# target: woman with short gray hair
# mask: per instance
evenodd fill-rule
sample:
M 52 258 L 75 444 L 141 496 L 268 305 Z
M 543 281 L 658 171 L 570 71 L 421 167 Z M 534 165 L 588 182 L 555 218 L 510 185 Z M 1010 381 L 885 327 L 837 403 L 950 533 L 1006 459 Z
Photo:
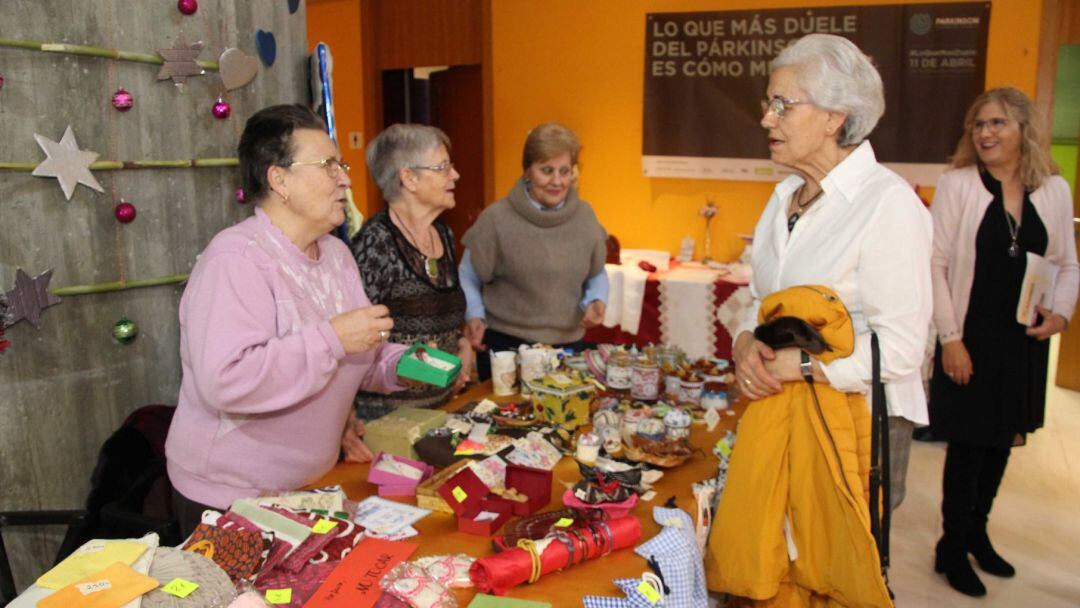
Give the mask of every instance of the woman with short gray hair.
M 473 358 L 471 346 L 461 337 L 464 324 L 465 300 L 458 278 L 452 231 L 437 217 L 455 206 L 454 189 L 459 176 L 450 159 L 450 139 L 439 128 L 416 124 L 396 124 L 389 127 L 371 141 L 365 152 L 370 174 L 382 192 L 386 207 L 373 215 L 354 239 L 351 247 L 359 267 L 365 291 L 373 302 L 386 305 L 396 322 L 388 340 L 402 344 L 433 343 L 441 350 L 458 354 L 463 360 L 462 372 L 453 386 L 444 388 L 427 385 L 414 386 L 394 395 L 360 392 L 356 400 L 359 419 L 374 419 L 400 407 L 435 407 L 444 403 L 468 381 Z
M 771 160 L 794 172 L 777 185 L 755 229 L 752 261 L 751 304 L 736 332 L 733 350 L 738 388 L 752 403 L 783 392 L 785 383 L 815 382 L 849 394 L 867 394 L 872 382 L 871 332 L 876 333 L 881 348 L 881 372 L 889 414 L 923 426 L 928 422 L 921 370 L 932 310 L 930 263 L 932 227 L 930 216 L 909 184 L 877 161 L 867 137 L 885 110 L 881 79 L 869 58 L 848 40 L 834 35 L 812 34 L 790 45 L 775 59 L 762 109 Z M 710 544 L 705 557 L 711 589 L 765 600 L 782 587 L 779 575 L 814 594 L 877 593 L 885 586 L 865 580 L 851 588 L 840 588 L 836 572 L 828 572 L 829 556 L 854 549 L 843 544 L 840 534 L 823 529 L 819 538 L 802 515 L 814 509 L 789 495 L 788 540 L 814 538 L 818 542 L 796 547 L 798 557 L 772 560 L 771 548 Z M 778 291 L 804 285 L 820 285 L 835 291 L 851 316 L 856 345 L 851 356 L 823 362 L 796 347 L 773 349 L 754 337 L 762 299 Z M 735 504 L 736 451 L 722 504 Z M 830 430 L 867 437 L 870 430 L 869 416 L 851 428 Z M 735 525 L 751 526 L 763 516 L 759 512 L 735 513 Z M 868 522 L 863 488 L 847 488 L 857 499 L 861 521 Z M 819 451 L 789 454 L 790 462 L 826 457 Z M 721 507 L 715 516 L 714 534 L 732 514 Z M 861 605 L 889 605 L 888 594 L 878 593 Z M 823 572 L 825 579 L 804 578 L 808 569 Z M 865 486 L 866 469 L 858 473 Z

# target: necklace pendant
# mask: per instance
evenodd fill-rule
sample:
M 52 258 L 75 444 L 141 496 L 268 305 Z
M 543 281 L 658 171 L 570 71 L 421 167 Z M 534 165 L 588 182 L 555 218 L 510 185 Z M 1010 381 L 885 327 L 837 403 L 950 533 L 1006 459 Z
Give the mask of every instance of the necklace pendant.
M 1016 258 L 1020 256 L 1021 251 L 1019 246 L 1016 241 L 1012 241 L 1008 249 L 1008 253 L 1010 257 Z
M 431 258 L 426 258 L 425 263 L 425 269 L 427 274 L 429 278 L 434 279 L 439 276 L 439 270 L 438 263 L 437 259 Z
M 789 217 L 787 222 L 787 226 L 789 233 L 792 232 L 796 224 L 800 217 L 800 214 L 797 212 L 793 212 Z

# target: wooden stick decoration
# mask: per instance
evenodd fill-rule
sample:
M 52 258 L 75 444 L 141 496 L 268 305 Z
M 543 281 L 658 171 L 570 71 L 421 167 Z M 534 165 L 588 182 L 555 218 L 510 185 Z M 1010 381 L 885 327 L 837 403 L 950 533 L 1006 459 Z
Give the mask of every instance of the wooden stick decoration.
M 56 296 L 65 297 L 114 292 L 132 289 L 184 283 L 189 278 L 190 274 L 179 274 L 160 277 L 127 281 L 118 281 L 86 285 L 71 286 L 62 288 L 50 289 L 49 293 Z
M 160 55 L 156 54 L 134 52 L 93 46 L 7 38 L 0 37 L 0 47 L 15 48 L 37 51 L 69 54 L 84 56 L 98 57 L 157 65 L 162 65 L 166 62 Z M 201 60 L 195 62 L 202 68 L 216 71 L 220 68 L 218 61 Z
M 97 161 L 90 164 L 89 168 L 93 170 L 163 169 L 182 168 L 201 168 L 238 166 L 239 162 L 238 157 L 222 157 L 220 158 L 204 158 L 168 160 L 117 161 L 113 160 Z M 0 171 L 31 171 L 41 163 L 11 162 L 0 162 Z

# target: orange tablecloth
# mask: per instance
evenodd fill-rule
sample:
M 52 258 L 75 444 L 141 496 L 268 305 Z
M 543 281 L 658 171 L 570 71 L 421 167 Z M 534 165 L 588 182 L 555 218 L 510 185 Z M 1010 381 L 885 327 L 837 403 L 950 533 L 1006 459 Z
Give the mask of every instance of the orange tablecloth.
M 536 584 L 519 586 L 510 590 L 506 596 L 548 602 L 556 607 L 581 605 L 581 597 L 588 594 L 621 596 L 621 592 L 610 582 L 613 578 L 636 577 L 648 569 L 646 562 L 631 550 L 623 550 L 599 559 L 576 565 L 565 571 L 543 577 Z M 737 415 L 722 416 L 720 425 L 711 433 L 706 432 L 703 425 L 694 425 L 690 441 L 701 450 L 680 467 L 668 470 L 655 486 L 656 496 L 651 502 L 640 502 L 632 513 L 642 522 L 642 542 L 659 532 L 659 526 L 652 520 L 652 507 L 662 505 L 673 494 L 678 506 L 694 517 L 697 508 L 691 492 L 691 483 L 716 475 L 717 461 L 710 448 L 726 430 L 734 428 Z M 408 541 L 419 543 L 420 547 L 414 557 L 462 552 L 477 558 L 494 553 L 489 538 L 457 532 L 454 517 L 446 513 L 433 512 L 413 526 L 421 533 Z M 311 487 L 340 484 L 351 499 L 358 500 L 378 493 L 376 487 L 366 482 L 368 465 L 340 463 Z M 563 458 L 555 468 L 552 501 L 544 511 L 562 508 L 561 496 L 566 488 L 581 478 L 573 458 Z M 497 401 L 513 400 L 520 397 L 491 397 L 490 383 L 481 383 L 454 400 L 443 409 L 453 411 L 469 402 L 487 397 Z M 459 605 L 464 608 L 475 594 L 475 589 L 458 589 Z M 734 411 L 741 413 L 743 404 L 736 404 Z M 415 498 L 402 498 L 403 502 L 415 503 Z

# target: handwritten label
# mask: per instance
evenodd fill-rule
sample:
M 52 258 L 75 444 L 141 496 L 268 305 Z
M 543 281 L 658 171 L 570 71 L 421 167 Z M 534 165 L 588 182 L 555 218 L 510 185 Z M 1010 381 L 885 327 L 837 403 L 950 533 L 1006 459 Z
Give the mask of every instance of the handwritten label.
M 160 589 L 166 593 L 181 598 L 186 598 L 200 586 L 198 584 L 181 578 L 175 578 Z
M 273 604 L 289 604 L 292 600 L 292 588 L 287 588 L 285 589 L 269 589 L 266 591 L 265 598 L 268 603 Z
M 88 595 L 106 590 L 111 589 L 111 581 L 107 580 L 96 581 L 91 583 L 87 583 L 76 585 L 76 587 L 82 595 Z
M 640 594 L 653 605 L 655 605 L 660 601 L 661 597 L 655 588 L 647 581 L 642 581 L 636 588 Z
M 76 555 L 82 555 L 98 553 L 104 550 L 106 546 L 106 541 L 98 539 L 90 541 L 84 545 L 73 554 Z
M 561 518 L 553 525 L 556 527 L 567 527 L 573 524 L 573 519 L 569 518 Z
M 312 532 L 316 534 L 326 534 L 337 526 L 337 522 L 325 519 L 321 519 L 312 527 Z
M 453 488 L 451 493 L 457 502 L 461 503 L 467 498 L 467 494 L 459 485 Z

